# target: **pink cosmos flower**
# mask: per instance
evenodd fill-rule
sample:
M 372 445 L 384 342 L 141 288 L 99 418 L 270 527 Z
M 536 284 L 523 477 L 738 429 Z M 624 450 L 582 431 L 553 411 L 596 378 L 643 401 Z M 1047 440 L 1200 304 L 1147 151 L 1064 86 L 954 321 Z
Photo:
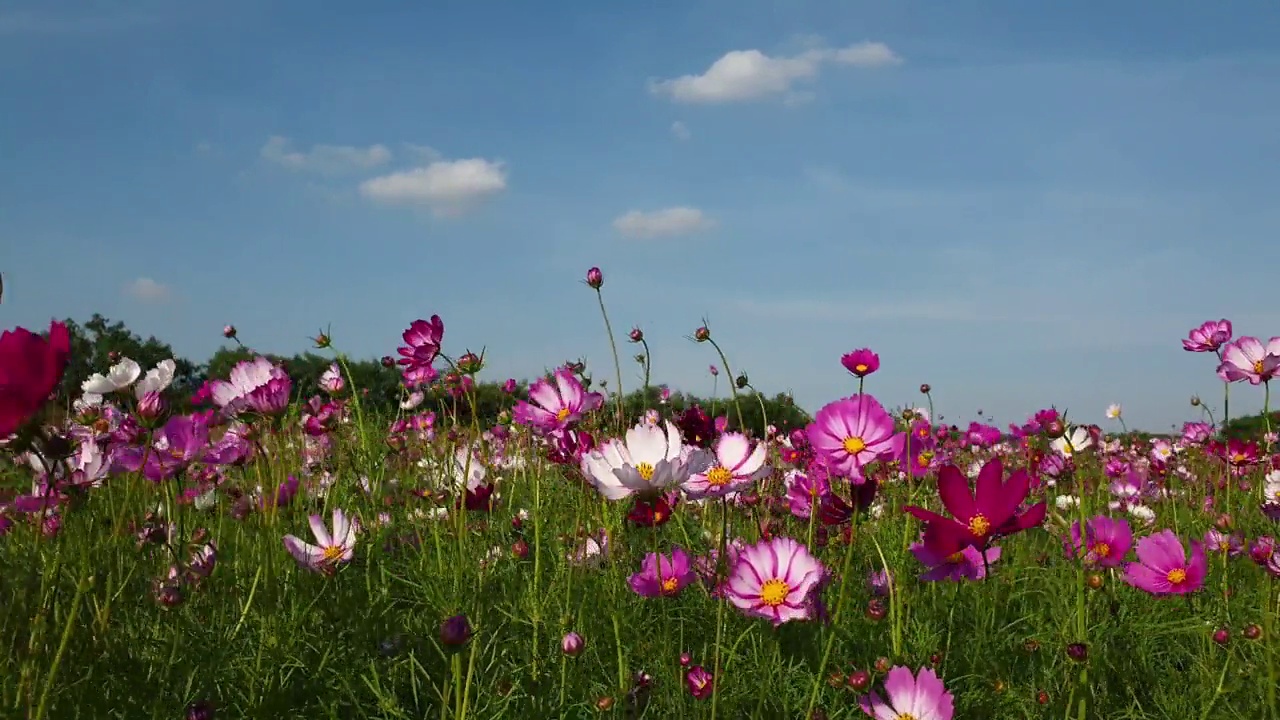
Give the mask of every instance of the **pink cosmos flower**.
M 1191 550 L 1189 559 L 1180 538 L 1172 531 L 1167 529 L 1138 541 L 1136 551 L 1138 562 L 1127 563 L 1125 570 L 1125 581 L 1131 585 L 1154 595 L 1189 594 L 1199 589 L 1203 584 L 1207 570 L 1207 558 L 1200 542 L 1190 541 Z
M 842 356 L 841 363 L 847 371 L 859 378 L 863 378 L 877 371 L 881 365 L 879 355 L 869 349 L 864 348 L 855 350 Z
M 887 702 L 874 692 L 861 698 L 859 702 L 862 711 L 878 720 L 952 720 L 954 713 L 953 697 L 933 670 L 928 668 L 922 668 L 914 676 L 910 669 L 902 666 L 894 666 L 887 674 L 884 685 Z
M 403 332 L 402 338 L 406 345 L 396 349 L 401 356 L 398 362 L 410 369 L 420 369 L 430 368 L 439 354 L 444 330 L 443 320 L 437 315 L 433 315 L 429 321 L 419 319 L 412 322 L 409 328 Z
M 1270 381 L 1280 370 L 1280 337 L 1272 337 L 1265 346 L 1257 337 L 1245 336 L 1224 346 L 1222 353 L 1222 362 L 1218 369 L 1218 374 L 1224 381 L 1235 382 L 1246 380 L 1255 385 Z
M 910 545 L 908 549 L 928 569 L 919 576 L 921 580 L 929 582 L 947 581 L 958 582 L 964 580 L 983 580 L 986 576 L 988 567 L 998 561 L 1002 553 L 1001 548 L 994 546 L 982 551 L 970 545 L 956 550 L 958 544 L 952 539 L 948 544 L 929 539 Z
M 1121 565 L 1133 542 L 1131 529 L 1123 519 L 1115 519 L 1100 515 L 1086 521 L 1083 533 L 1079 521 L 1074 522 L 1070 530 L 1071 540 L 1066 549 L 1068 557 L 1075 557 L 1082 549 L 1085 564 L 1101 567 L 1117 567 Z
M 334 509 L 332 516 L 332 534 L 325 525 L 321 516 L 312 514 L 309 518 L 310 528 L 318 544 L 314 545 L 303 541 L 292 535 L 286 535 L 283 539 L 284 546 L 300 565 L 310 570 L 327 574 L 333 574 L 339 566 L 353 560 L 356 537 L 355 528 L 341 509 Z
M 586 392 L 575 374 L 564 368 L 554 371 L 553 381 L 543 378 L 532 384 L 529 389 L 529 397 L 532 402 L 519 401 L 513 410 L 512 418 L 518 423 L 529 426 L 544 434 L 568 429 L 582 419 L 583 415 L 599 408 L 603 402 L 603 397 L 600 393 Z
M 1216 352 L 1222 346 L 1230 341 L 1233 333 L 1232 324 L 1229 320 L 1222 319 L 1217 321 L 1208 321 L 1190 331 L 1187 338 L 1182 341 L 1185 350 L 1192 352 Z
M 824 568 L 805 546 L 792 538 L 774 537 L 741 550 L 727 580 L 726 598 L 747 615 L 769 619 L 776 626 L 788 621 L 806 619 L 811 615 L 812 607 L 809 597 L 822 579 Z
M 767 456 L 767 445 L 762 442 L 753 444 L 751 440 L 741 433 L 732 432 L 721 435 L 714 443 L 712 465 L 704 471 L 691 475 L 684 488 L 689 497 L 695 499 L 724 496 L 742 491 L 752 486 L 755 482 L 768 476 L 772 469 L 765 464 Z
M 281 413 L 288 404 L 292 387 L 291 381 L 284 370 L 265 357 L 259 356 L 252 359 L 240 362 L 232 369 L 228 381 L 216 380 L 210 385 L 213 402 L 227 415 L 235 415 L 248 411 L 271 415 Z
M 896 432 L 894 420 L 872 395 L 863 394 L 830 403 L 818 411 L 813 421 L 806 429 L 808 440 L 817 452 L 825 457 L 831 470 L 859 481 L 862 466 L 878 459 L 889 459 L 900 455 L 906 434 Z
M 334 361 L 322 374 L 319 379 L 319 387 L 327 393 L 331 395 L 341 392 L 345 386 L 345 381 L 338 363 Z
M 670 555 L 661 555 L 654 553 L 648 553 L 642 562 L 641 571 L 631 576 L 628 582 L 633 591 L 644 597 L 673 596 L 697 579 L 688 555 L 682 548 L 674 547 Z

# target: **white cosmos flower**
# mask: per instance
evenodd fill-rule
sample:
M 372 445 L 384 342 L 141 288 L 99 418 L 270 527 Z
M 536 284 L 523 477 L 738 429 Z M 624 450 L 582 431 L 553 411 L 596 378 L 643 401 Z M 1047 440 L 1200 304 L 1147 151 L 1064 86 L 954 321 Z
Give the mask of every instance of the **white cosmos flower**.
M 1086 427 L 1077 426 L 1063 436 L 1052 441 L 1051 446 L 1054 450 L 1064 457 L 1071 458 L 1074 453 L 1092 446 L 1092 440 Z
M 1264 494 L 1267 502 L 1280 503 L 1280 470 L 1278 470 L 1267 473 L 1264 479 Z
M 425 395 L 420 391 L 414 391 L 400 403 L 400 407 L 405 410 L 411 410 L 419 406 L 423 402 Z
M 159 393 L 167 389 L 174 380 L 177 365 L 173 359 L 166 359 L 157 364 L 156 367 L 146 373 L 134 388 L 136 396 L 140 401 L 147 394 L 153 392 Z
M 618 500 L 637 493 L 643 494 L 682 484 L 688 479 L 694 468 L 705 466 L 706 460 L 704 451 L 694 450 L 686 453 L 678 429 L 669 419 L 661 425 L 638 424 L 626 432 L 624 442 L 614 438 L 582 458 L 581 468 L 584 475 L 604 497 L 610 500 Z
M 104 395 L 127 388 L 135 382 L 141 375 L 141 369 L 137 362 L 129 358 L 123 358 L 109 369 L 107 374 L 95 373 L 82 383 L 82 392 L 91 394 Z
M 1110 404 L 1106 410 L 1106 418 L 1115 420 L 1122 417 L 1122 408 L 1120 404 Z

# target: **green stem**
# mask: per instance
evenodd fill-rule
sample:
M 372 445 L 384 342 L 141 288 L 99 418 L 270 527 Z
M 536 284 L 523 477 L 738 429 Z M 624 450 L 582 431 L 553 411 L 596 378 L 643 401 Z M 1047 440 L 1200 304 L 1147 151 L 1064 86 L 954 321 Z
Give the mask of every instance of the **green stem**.
M 605 325 L 612 353 L 615 369 L 617 406 L 619 428 L 625 425 L 625 415 L 623 403 L 624 399 L 621 368 L 617 346 L 600 288 L 596 288 L 598 303 Z

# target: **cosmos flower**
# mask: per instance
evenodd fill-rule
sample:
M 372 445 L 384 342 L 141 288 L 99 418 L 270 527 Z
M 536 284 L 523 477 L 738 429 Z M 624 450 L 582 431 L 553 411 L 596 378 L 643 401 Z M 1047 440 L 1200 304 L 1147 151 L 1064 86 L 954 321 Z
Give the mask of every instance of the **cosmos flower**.
M 701 451 L 686 456 L 682 451 L 683 447 L 678 429 L 668 420 L 662 426 L 636 425 L 626 432 L 624 441 L 610 440 L 582 457 L 581 469 L 585 478 L 607 499 L 618 500 L 635 494 L 652 495 L 667 487 L 683 484 L 695 469 L 705 466 L 706 460 Z
M 1191 352 L 1215 352 L 1231 340 L 1233 332 L 1232 323 L 1228 320 L 1223 319 L 1216 321 L 1208 321 L 1190 331 L 1187 338 L 1182 341 L 1184 349 Z
M 917 560 L 928 569 L 919 576 L 922 581 L 935 582 L 942 581 L 983 580 L 986 576 L 988 567 L 1000 559 L 1002 553 L 1001 548 L 993 546 L 981 551 L 972 545 L 961 547 L 957 538 L 935 539 L 928 532 L 921 542 L 914 543 L 907 548 Z
M 345 386 L 345 380 L 339 365 L 337 362 L 333 362 L 321 375 L 318 382 L 319 387 L 327 393 L 333 395 L 341 392 Z
M 1218 369 L 1218 375 L 1226 382 L 1236 382 L 1247 380 L 1252 386 L 1268 382 L 1280 371 L 1280 337 L 1272 337 L 1265 346 L 1257 337 L 1245 336 L 1223 346 L 1222 361 Z
M 866 348 L 855 350 L 842 356 L 841 363 L 847 371 L 859 378 L 863 378 L 877 371 L 880 366 L 880 357 L 874 352 Z
M 1070 531 L 1071 539 L 1066 548 L 1068 557 L 1075 557 L 1082 552 L 1084 561 L 1088 565 L 1100 567 L 1120 567 L 1133 542 L 1132 531 L 1124 520 L 1100 515 L 1086 521 L 1083 533 L 1079 521 L 1074 522 Z
M 953 536 L 964 543 L 986 547 L 991 540 L 1040 525 L 1046 514 L 1045 502 L 1037 503 L 1024 512 L 1018 512 L 1030 489 L 1030 478 L 1024 469 L 1016 470 L 1005 480 L 1002 460 L 996 456 L 981 467 L 975 485 L 975 492 L 971 494 L 967 479 L 955 465 L 944 466 L 938 473 L 938 494 L 946 510 L 951 514 L 949 518 L 917 506 L 905 506 L 904 510 L 936 529 L 938 533 Z
M 412 322 L 409 328 L 402 333 L 402 338 L 406 345 L 396 349 L 401 356 L 398 362 L 409 370 L 421 371 L 432 370 L 432 365 L 439 354 L 444 330 L 443 320 L 437 315 L 433 315 L 429 321 L 419 319 Z
M 692 475 L 683 485 L 685 492 L 693 499 L 712 497 L 721 497 L 748 489 L 757 481 L 767 477 L 772 470 L 765 463 L 767 456 L 767 446 L 764 442 L 754 443 L 742 433 L 730 432 L 720 436 L 714 443 L 714 458 L 710 468 Z
M 914 676 L 910 669 L 902 666 L 895 666 L 889 670 L 884 683 L 884 689 L 887 701 L 874 692 L 860 698 L 859 704 L 863 711 L 877 720 L 952 720 L 954 713 L 954 699 L 933 669 L 921 668 Z
M 566 368 L 559 368 L 554 372 L 552 380 L 540 379 L 529 387 L 529 398 L 531 402 L 519 401 L 513 410 L 512 417 L 517 423 L 529 426 L 544 434 L 568 429 L 581 420 L 584 415 L 599 408 L 603 402 L 603 397 L 600 393 L 586 392 L 578 378 Z
M 291 381 L 285 371 L 265 357 L 259 356 L 252 359 L 240 362 L 232 370 L 228 380 L 214 380 L 211 386 L 212 400 L 227 415 L 235 415 L 248 411 L 255 411 L 264 414 L 280 414 L 288 404 L 292 387 Z
M 22 328 L 0 333 L 0 441 L 16 432 L 42 408 L 61 380 L 70 356 L 70 335 L 65 323 L 51 322 L 47 339 Z
M 1062 436 L 1051 441 L 1050 445 L 1061 457 L 1072 458 L 1074 454 L 1091 446 L 1093 442 L 1088 429 L 1082 426 L 1077 426 Z
M 696 581 L 697 577 L 691 565 L 690 558 L 682 548 L 675 547 L 669 555 L 661 555 L 654 553 L 648 553 L 643 560 L 640 572 L 630 576 L 628 583 L 634 592 L 645 597 L 673 596 L 679 593 L 683 588 Z
M 334 509 L 332 516 L 332 534 L 325 525 L 320 515 L 310 515 L 309 520 L 310 528 L 316 540 L 316 544 L 307 543 L 292 535 L 287 535 L 282 539 L 286 549 L 303 568 L 332 575 L 340 565 L 350 562 L 353 558 L 356 539 L 355 528 L 341 509 Z
M 906 434 L 896 432 L 894 420 L 873 396 L 864 394 L 836 401 L 820 409 L 806 431 L 809 442 L 818 453 L 824 456 L 832 470 L 850 478 L 861 479 L 861 466 L 876 460 L 893 458 L 901 454 Z
M 1200 542 L 1190 541 L 1191 550 L 1189 557 L 1180 540 L 1173 531 L 1167 529 L 1137 541 L 1136 551 L 1138 562 L 1127 563 L 1124 580 L 1131 585 L 1154 595 L 1185 594 L 1196 592 L 1203 584 L 1207 568 L 1207 558 Z
M 106 374 L 94 373 L 82 383 L 81 388 L 85 394 L 100 396 L 123 390 L 131 386 L 142 374 L 141 368 L 137 362 L 129 358 L 125 357 L 110 367 Z
M 810 595 L 823 577 L 824 567 L 799 541 L 785 537 L 775 537 L 741 549 L 727 580 L 725 594 L 728 600 L 747 615 L 769 619 L 776 626 L 789 621 L 807 619 L 811 614 Z

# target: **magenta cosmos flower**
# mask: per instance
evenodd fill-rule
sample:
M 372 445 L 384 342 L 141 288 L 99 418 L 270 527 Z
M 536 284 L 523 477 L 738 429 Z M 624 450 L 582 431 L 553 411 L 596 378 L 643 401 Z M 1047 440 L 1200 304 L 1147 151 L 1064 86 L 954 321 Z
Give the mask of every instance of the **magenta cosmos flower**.
M 806 431 L 809 442 L 819 454 L 823 455 L 831 469 L 850 478 L 861 479 L 861 466 L 878 459 L 886 459 L 900 455 L 906 435 L 896 432 L 894 420 L 873 396 L 864 394 L 833 402 L 820 409 Z
M 0 441 L 16 432 L 40 411 L 61 380 L 70 357 L 70 334 L 65 324 L 51 321 L 47 339 L 23 328 L 0 333 Z
M 1079 520 L 1073 523 L 1070 531 L 1071 539 L 1066 549 L 1069 557 L 1076 557 L 1082 550 L 1085 564 L 1101 567 L 1117 567 L 1122 563 L 1132 544 L 1132 532 L 1126 521 L 1105 516 L 1097 516 L 1086 521 L 1083 534 Z
M 747 615 L 769 619 L 776 626 L 788 621 L 807 619 L 811 613 L 810 595 L 823 577 L 824 567 L 799 541 L 785 537 L 774 537 L 741 550 L 727 580 L 725 594 L 728 600 Z
M 1280 337 L 1272 337 L 1265 346 L 1257 337 L 1245 336 L 1224 346 L 1221 363 L 1218 369 L 1218 374 L 1224 381 L 1235 382 L 1246 380 L 1255 385 L 1270 381 L 1280 370 Z
M 1138 541 L 1136 551 L 1138 562 L 1128 563 L 1125 569 L 1125 581 L 1131 585 L 1154 595 L 1189 594 L 1199 589 L 1203 584 L 1207 569 L 1207 559 L 1201 543 L 1190 540 L 1191 550 L 1189 559 L 1179 537 L 1172 531 L 1167 529 Z
M 712 497 L 721 497 L 748 489 L 757 481 L 768 476 L 771 469 L 765 462 L 767 455 L 766 443 L 754 443 L 741 433 L 732 432 L 721 435 L 714 444 L 714 457 L 710 468 L 703 472 L 693 474 L 683 486 L 690 498 L 697 499 Z
M 919 576 L 922 581 L 932 582 L 945 581 L 982 580 L 986 577 L 988 568 L 999 560 L 1002 553 L 1001 548 L 993 546 L 981 551 L 971 545 L 960 547 L 954 538 L 941 542 L 926 534 L 924 541 L 909 545 L 909 550 L 915 558 L 929 569 Z
M 642 562 L 641 571 L 629 577 L 629 584 L 633 591 L 644 597 L 673 596 L 697 579 L 688 555 L 682 548 L 674 547 L 670 555 L 661 555 L 654 553 L 648 553 Z
M 952 720 L 954 713 L 953 697 L 933 670 L 928 668 L 921 668 L 915 676 L 908 667 L 894 666 L 887 674 L 884 685 L 887 702 L 874 692 L 860 699 L 860 707 L 868 715 L 880 720 Z
M 603 402 L 603 397 L 600 393 L 586 392 L 577 377 L 568 369 L 560 368 L 555 371 L 551 381 L 543 377 L 529 387 L 530 402 L 519 401 L 513 410 L 513 419 L 518 423 L 529 426 L 545 434 L 567 429 L 582 419 L 583 415 L 599 408 Z
M 842 356 L 841 362 L 847 371 L 861 379 L 877 371 L 881 365 L 879 355 L 869 349 L 864 348 L 855 350 Z
M 940 538 L 947 536 L 960 540 L 961 545 L 970 544 L 985 548 L 994 539 L 1040 525 L 1045 518 L 1046 506 L 1044 502 L 1037 503 L 1023 513 L 1018 510 L 1029 494 L 1030 479 L 1025 470 L 1019 469 L 1010 474 L 1007 480 L 1003 479 L 1003 464 L 998 456 L 985 463 L 979 472 L 974 493 L 970 493 L 968 480 L 955 465 L 944 466 L 938 473 L 938 492 L 943 505 L 952 517 L 946 517 L 917 506 L 905 506 L 904 510 L 935 528 Z
M 355 528 L 341 509 L 334 509 L 332 516 L 332 534 L 325 525 L 322 516 L 312 514 L 309 518 L 310 528 L 316 540 L 316 544 L 307 543 L 292 535 L 286 535 L 283 539 L 284 546 L 300 565 L 310 570 L 330 574 L 336 571 L 337 567 L 348 562 L 353 558 L 356 539 Z
M 1182 341 L 1184 349 L 1191 352 L 1215 352 L 1231 340 L 1233 333 L 1232 323 L 1227 318 L 1215 321 L 1208 321 L 1190 331 L 1187 338 Z
M 430 368 L 440 351 L 444 330 L 443 320 L 437 315 L 433 315 L 429 321 L 419 319 L 412 322 L 409 328 L 403 332 L 402 338 L 406 345 L 396 349 L 401 356 L 398 363 L 411 369 L 416 369 L 420 371 L 425 368 Z

